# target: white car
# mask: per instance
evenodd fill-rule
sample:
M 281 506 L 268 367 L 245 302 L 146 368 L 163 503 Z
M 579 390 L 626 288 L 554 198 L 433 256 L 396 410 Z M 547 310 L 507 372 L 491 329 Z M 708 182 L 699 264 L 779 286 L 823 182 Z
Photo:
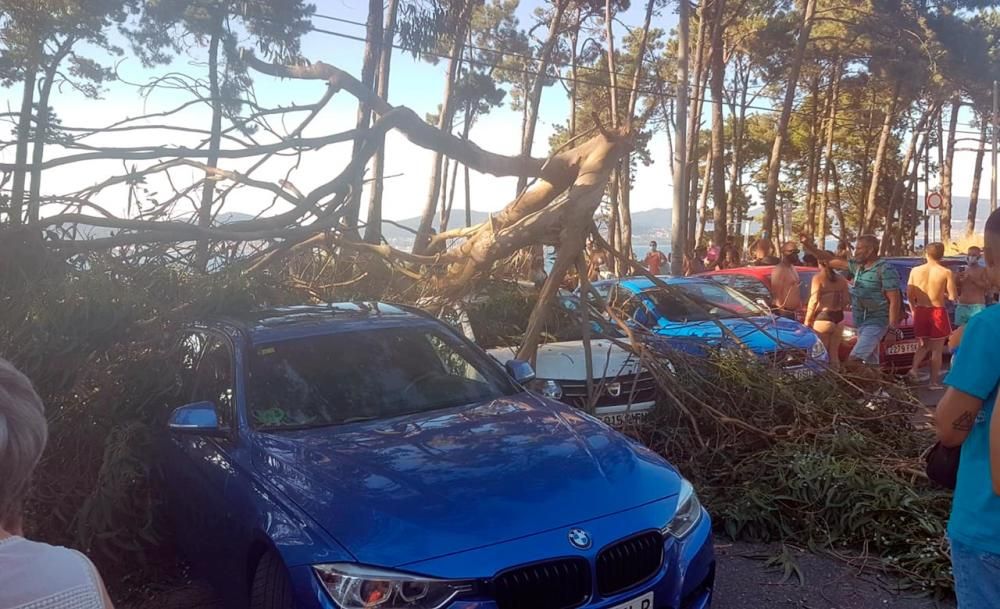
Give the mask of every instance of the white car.
M 593 339 L 591 343 L 594 376 L 592 397 L 595 415 L 609 425 L 621 427 L 645 416 L 655 404 L 656 383 L 651 373 L 639 367 L 636 356 L 607 339 Z M 542 344 L 538 347 L 535 368 L 536 378 L 529 383 L 529 388 L 546 396 L 583 409 L 588 407 L 586 364 L 583 341 L 566 341 Z M 501 347 L 487 350 L 498 362 L 503 363 L 515 357 L 515 350 Z

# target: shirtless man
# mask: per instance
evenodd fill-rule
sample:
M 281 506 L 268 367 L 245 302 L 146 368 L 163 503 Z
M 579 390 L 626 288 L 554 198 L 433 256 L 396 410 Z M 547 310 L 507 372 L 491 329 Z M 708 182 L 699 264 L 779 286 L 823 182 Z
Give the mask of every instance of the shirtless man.
M 960 273 L 958 277 L 960 294 L 955 316 L 956 326 L 960 327 L 965 325 L 974 315 L 985 309 L 986 293 L 991 287 L 986 268 L 980 265 L 981 251 L 979 247 L 973 246 L 968 249 L 966 270 Z
M 929 351 L 931 369 L 929 389 L 942 389 L 940 382 L 943 348 L 951 332 L 949 317 L 945 306 L 948 300 L 957 301 L 958 293 L 954 272 L 939 263 L 944 254 L 944 247 L 942 243 L 930 243 L 926 249 L 926 263 L 916 267 L 910 273 L 907 289 L 908 300 L 913 314 L 915 335 L 921 343 L 914 355 L 913 363 L 909 373 L 911 380 L 915 380 L 920 366 Z
M 797 311 L 801 308 L 800 279 L 795 267 L 799 262 L 799 250 L 795 242 L 787 242 L 781 247 L 782 259 L 773 269 L 771 275 L 771 289 L 773 297 L 774 313 L 780 316 L 795 320 Z

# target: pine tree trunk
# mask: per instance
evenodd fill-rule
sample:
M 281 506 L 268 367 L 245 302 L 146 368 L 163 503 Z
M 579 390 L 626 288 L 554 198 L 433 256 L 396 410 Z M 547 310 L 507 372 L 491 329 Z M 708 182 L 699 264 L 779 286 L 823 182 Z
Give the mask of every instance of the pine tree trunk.
M 554 48 L 560 37 L 562 17 L 569 4 L 569 0 L 558 0 L 555 7 L 555 15 L 550 19 L 547 39 L 540 50 L 538 62 L 535 68 L 536 72 L 527 96 L 526 105 L 527 114 L 521 140 L 520 154 L 526 158 L 531 155 L 535 133 L 537 125 L 542 92 Z M 522 192 L 527 184 L 527 177 L 519 175 L 517 183 L 517 193 Z
M 622 161 L 622 165 L 619 171 L 621 178 L 621 188 L 619 189 L 620 209 L 621 244 L 620 251 L 629 257 L 633 256 L 632 226 L 630 205 L 631 183 L 631 177 L 629 167 L 630 155 L 625 155 Z
M 716 5 L 711 54 L 712 126 L 712 193 L 714 209 L 714 241 L 720 247 L 727 242 L 728 235 L 725 184 L 725 125 L 723 115 L 723 104 L 725 68 L 723 42 L 725 10 L 725 0 L 713 0 Z
M 974 168 L 973 176 L 965 234 L 966 238 L 971 238 L 975 233 L 975 228 L 980 187 L 983 170 L 983 163 L 985 156 L 988 121 L 987 116 L 984 112 L 980 117 L 981 127 L 979 141 Z
M 709 148 L 708 155 L 705 164 L 703 185 L 699 196 L 698 213 L 697 217 L 698 223 L 696 238 L 693 242 L 700 246 L 705 244 L 707 220 L 709 215 L 708 204 L 709 189 L 711 182 L 713 167 L 713 149 Z
M 958 116 L 962 105 L 961 94 L 956 92 L 953 97 L 947 137 L 947 150 L 944 164 L 942 168 L 942 202 L 940 219 L 941 239 L 943 243 L 950 244 L 952 240 L 951 235 L 953 172 Z
M 461 57 L 465 44 L 465 37 L 473 7 L 479 4 L 479 0 L 467 0 L 457 20 L 457 26 L 450 49 L 442 106 L 439 114 L 437 127 L 442 130 L 450 130 L 455 109 L 454 105 L 454 93 Z M 442 180 L 442 163 L 443 155 L 439 152 L 435 152 L 431 167 L 430 181 L 427 198 L 414 241 L 413 253 L 422 253 L 429 241 Z
M 367 243 L 377 244 L 381 241 L 382 203 L 384 188 L 385 154 L 384 137 L 382 134 L 373 159 L 373 181 L 369 201 L 364 239 Z M 394 36 L 399 4 L 399 0 L 389 0 L 389 4 L 387 9 L 381 47 L 379 51 L 379 62 L 376 94 L 384 100 L 388 100 L 388 92 Z
M 827 221 L 827 211 L 829 207 L 829 184 L 832 166 L 835 162 L 833 158 L 833 149 L 842 65 L 840 57 L 834 60 L 834 67 L 827 120 L 826 131 L 826 141 L 825 166 L 823 175 L 822 198 L 820 205 L 818 233 L 819 237 L 817 241 L 821 246 L 825 243 L 826 236 L 829 229 Z M 844 232 L 844 227 L 840 226 L 840 231 Z
M 16 132 L 17 140 L 15 154 L 15 168 L 11 185 L 9 220 L 12 225 L 21 225 L 24 220 L 23 208 L 24 204 L 24 195 L 27 172 L 28 149 L 34 97 L 37 66 L 37 62 L 33 62 L 25 68 L 21 105 Z
M 742 203 L 737 209 L 737 194 L 741 192 L 740 187 L 740 179 L 742 175 L 742 152 L 745 124 L 745 117 L 747 106 L 747 92 L 749 80 L 749 69 L 739 80 L 739 107 L 738 112 L 731 108 L 731 114 L 735 117 L 733 131 L 733 140 L 731 145 L 732 153 L 732 163 L 727 207 L 731 210 L 734 220 L 733 231 L 742 236 Z M 733 96 L 735 100 L 735 91 Z
M 926 126 L 931 117 L 937 110 L 939 104 L 933 104 L 922 113 L 916 125 L 912 131 L 909 143 L 906 150 L 899 174 L 896 179 L 886 213 L 886 225 L 885 238 L 883 238 L 883 252 L 888 252 L 893 242 L 891 236 L 894 231 L 902 231 L 904 202 L 903 198 L 908 178 L 910 174 L 909 167 L 911 163 L 917 162 L 917 144 L 920 133 Z M 899 223 L 893 221 L 893 217 L 897 209 L 900 211 Z M 901 244 L 903 240 L 901 236 L 897 241 Z
M 894 86 L 890 103 L 885 112 L 875 159 L 872 170 L 867 199 L 864 207 L 865 211 L 861 227 L 861 232 L 872 232 L 874 228 L 874 218 L 878 210 L 877 201 L 879 184 L 885 157 L 888 149 L 888 144 L 895 121 L 901 86 L 901 82 L 897 81 Z
M 694 90 L 691 109 L 688 115 L 687 140 L 686 144 L 688 148 L 686 174 L 690 181 L 685 193 L 689 201 L 686 234 L 686 243 L 691 244 L 696 243 L 697 231 L 697 209 L 690 206 L 690 198 L 694 193 L 699 192 L 698 182 L 699 178 L 699 151 L 701 118 L 707 75 L 704 70 L 705 64 L 705 44 L 708 34 L 708 29 L 706 21 L 706 2 L 702 1 L 698 8 L 698 34 L 694 56 L 695 62 L 693 73 Z
M 221 140 L 223 106 L 221 96 L 219 78 L 219 49 L 222 27 L 220 22 L 213 30 L 209 47 L 209 89 L 211 97 L 212 116 L 211 121 L 208 155 L 206 162 L 207 167 L 214 168 L 218 167 L 218 162 Z M 205 229 L 209 228 L 211 224 L 216 181 L 213 176 L 207 175 L 203 186 L 200 206 L 198 210 L 198 227 Z M 209 246 L 208 241 L 202 240 L 197 243 L 196 264 L 199 271 L 205 272 L 208 266 Z
M 805 4 L 795 50 L 790 68 L 785 97 L 778 123 L 768 165 L 767 184 L 765 194 L 764 230 L 772 242 L 775 238 L 773 233 L 776 211 L 776 203 L 778 191 L 782 150 L 795 100 L 795 92 L 814 20 L 817 0 L 804 0 Z

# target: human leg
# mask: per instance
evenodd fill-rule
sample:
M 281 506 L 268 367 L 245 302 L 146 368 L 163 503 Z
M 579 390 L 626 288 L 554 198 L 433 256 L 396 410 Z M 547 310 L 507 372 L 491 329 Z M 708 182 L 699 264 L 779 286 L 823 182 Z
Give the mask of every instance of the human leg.
M 850 360 L 858 360 L 869 365 L 878 365 L 880 344 L 887 330 L 887 326 L 878 324 L 866 324 L 857 328 L 858 335 L 856 343 L 850 354 Z
M 930 374 L 929 389 L 938 389 L 942 388 L 940 383 L 941 381 L 941 372 L 943 356 L 943 352 L 946 339 L 935 339 L 928 341 L 930 346 Z
M 833 355 L 830 349 L 831 340 L 836 328 L 836 324 L 825 320 L 816 320 L 813 324 L 812 328 L 819 338 L 821 342 L 827 350 L 830 355 L 830 364 L 833 368 Z
M 829 342 L 826 346 L 828 350 L 830 365 L 833 370 L 840 370 L 840 358 L 839 351 L 842 339 L 844 324 L 842 323 L 836 323 L 830 336 Z

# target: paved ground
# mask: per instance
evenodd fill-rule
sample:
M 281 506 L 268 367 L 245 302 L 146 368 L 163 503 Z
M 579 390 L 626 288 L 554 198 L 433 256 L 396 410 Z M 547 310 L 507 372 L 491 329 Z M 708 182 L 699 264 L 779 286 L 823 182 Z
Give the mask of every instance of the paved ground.
M 780 547 L 738 543 L 734 544 L 718 543 L 718 569 L 716 594 L 712 609 L 955 609 L 952 601 L 941 602 L 896 591 L 892 581 L 881 579 L 870 573 L 864 573 L 842 561 L 795 550 L 788 551 L 802 574 L 802 582 L 795 574 L 786 579 L 783 568 L 766 566 L 767 560 L 781 553 Z

